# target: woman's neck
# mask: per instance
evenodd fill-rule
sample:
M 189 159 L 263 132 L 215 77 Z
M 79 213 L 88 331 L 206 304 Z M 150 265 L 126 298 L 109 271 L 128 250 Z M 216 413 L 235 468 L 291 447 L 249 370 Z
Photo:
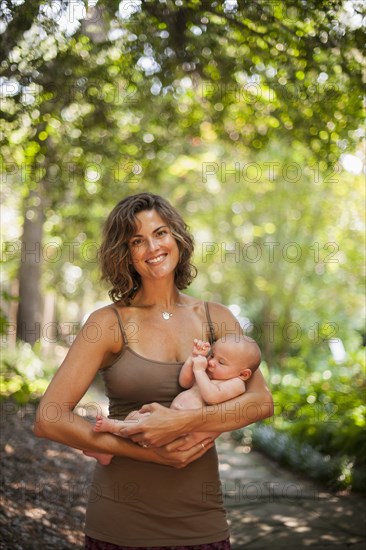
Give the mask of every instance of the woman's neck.
M 156 281 L 148 282 L 144 281 L 141 287 L 135 296 L 132 302 L 132 305 L 139 306 L 156 306 L 168 310 L 173 308 L 180 300 L 180 293 L 174 283 L 169 283 L 162 281 Z

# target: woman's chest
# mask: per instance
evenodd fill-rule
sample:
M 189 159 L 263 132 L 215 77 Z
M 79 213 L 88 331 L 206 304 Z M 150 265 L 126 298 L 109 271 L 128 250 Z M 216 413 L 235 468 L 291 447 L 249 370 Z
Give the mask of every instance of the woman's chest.
M 121 357 L 111 366 L 102 372 L 103 379 L 105 384 L 106 394 L 111 398 L 117 399 L 122 402 L 140 404 L 155 401 L 160 403 L 169 404 L 182 389 L 179 384 L 179 375 L 182 365 L 181 363 L 167 363 L 150 360 L 135 353 L 130 348 L 126 347 L 122 353 Z
M 130 318 L 126 326 L 126 333 L 129 347 L 137 353 L 152 360 L 166 362 L 184 362 L 188 356 L 192 353 L 193 341 L 196 338 L 206 340 L 208 336 L 208 330 L 207 323 L 202 320 L 197 314 L 191 314 L 187 311 L 165 320 L 162 316 L 156 315 L 146 315 L 134 319 Z

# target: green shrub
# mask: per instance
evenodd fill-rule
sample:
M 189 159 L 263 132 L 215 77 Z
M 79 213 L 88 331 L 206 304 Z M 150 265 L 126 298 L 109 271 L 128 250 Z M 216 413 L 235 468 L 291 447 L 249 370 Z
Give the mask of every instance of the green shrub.
M 49 382 L 51 372 L 41 359 L 39 355 L 39 344 L 35 344 L 32 348 L 29 344 L 19 341 L 14 349 L 2 350 L 1 359 L 0 386 L 1 391 L 0 396 L 1 399 L 11 399 L 20 404 L 25 404 L 31 401 L 37 401 L 44 392 Z
M 265 377 L 269 380 L 275 405 L 275 413 L 272 418 L 244 430 L 242 437 L 251 440 L 254 446 L 282 463 L 304 472 L 312 478 L 326 481 L 333 487 L 347 487 L 362 491 L 366 491 L 366 451 L 365 360 L 364 349 L 350 353 L 345 363 L 337 364 L 330 358 L 321 361 L 316 366 L 306 362 L 303 358 L 294 356 L 283 359 L 282 368 L 275 371 L 271 370 Z

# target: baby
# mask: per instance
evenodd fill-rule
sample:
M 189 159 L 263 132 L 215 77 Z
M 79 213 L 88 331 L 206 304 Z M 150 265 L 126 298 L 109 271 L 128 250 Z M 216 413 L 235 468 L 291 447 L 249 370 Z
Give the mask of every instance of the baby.
M 214 343 L 209 354 L 210 344 L 201 340 L 195 339 L 192 353 L 187 359 L 182 367 L 179 377 L 179 384 L 187 390 L 177 395 L 171 404 L 171 408 L 178 409 L 195 409 L 200 408 L 206 404 L 218 404 L 236 397 L 244 393 L 246 389 L 245 382 L 250 378 L 261 362 L 261 355 L 258 345 L 248 336 L 230 334 L 220 339 Z M 94 431 L 101 432 L 109 432 L 119 436 L 119 430 L 126 428 L 126 422 L 137 421 L 150 413 L 140 414 L 136 411 L 132 411 L 123 421 L 97 416 Z M 113 455 L 101 453 L 84 452 L 89 456 L 96 458 L 103 465 L 109 464 Z M 202 441 L 208 437 L 216 438 L 220 434 L 216 432 L 204 433 L 194 433 L 194 438 L 196 442 Z M 181 445 L 180 450 L 192 447 L 192 439 L 185 445 Z

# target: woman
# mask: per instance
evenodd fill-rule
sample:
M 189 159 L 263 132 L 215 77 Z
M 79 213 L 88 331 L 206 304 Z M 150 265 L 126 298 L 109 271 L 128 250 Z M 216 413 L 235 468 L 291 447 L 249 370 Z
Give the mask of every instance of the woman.
M 119 202 L 106 221 L 100 255 L 103 278 L 113 285 L 110 295 L 114 303 L 92 313 L 71 347 L 40 403 L 34 434 L 89 452 L 101 452 L 115 455 L 108 467 L 97 464 L 89 497 L 86 521 L 86 549 L 163 548 L 227 550 L 230 546 L 228 530 L 221 496 L 216 449 L 211 439 L 196 444 L 192 437 L 192 448 L 184 451 L 177 450 L 196 431 L 228 431 L 242 427 L 272 414 L 272 401 L 259 369 L 254 373 L 243 395 L 225 403 L 197 410 L 179 411 L 168 408 L 175 396 L 182 390 L 178 382 L 180 369 L 191 350 L 194 337 L 213 342 L 226 333 L 242 330 L 229 309 L 217 303 L 206 304 L 179 291 L 189 286 L 197 272 L 189 262 L 194 248 L 192 238 L 178 212 L 162 197 L 147 192 L 127 197 Z M 98 371 L 102 373 L 110 402 L 109 417 L 123 420 L 132 409 L 150 413 L 142 421 L 134 422 L 125 431 L 126 439 L 107 433 L 96 433 L 88 422 L 73 413 L 73 409 L 89 387 Z M 47 418 L 47 412 L 57 406 L 59 422 Z

